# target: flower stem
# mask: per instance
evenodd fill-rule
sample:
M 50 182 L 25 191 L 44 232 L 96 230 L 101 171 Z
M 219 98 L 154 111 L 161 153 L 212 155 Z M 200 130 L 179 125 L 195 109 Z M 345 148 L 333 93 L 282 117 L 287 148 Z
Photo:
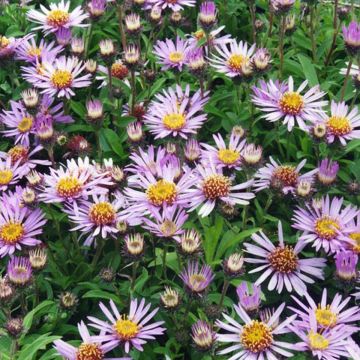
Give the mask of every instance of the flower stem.
M 164 245 L 163 251 L 162 262 L 162 273 L 165 279 L 167 279 L 166 266 L 167 247 L 167 245 Z
M 97 241 L 97 245 L 96 252 L 92 261 L 91 265 L 94 270 L 96 266 L 100 257 L 102 250 L 104 246 L 104 242 L 103 239 L 98 239 Z
M 312 57 L 314 62 L 316 62 L 316 45 L 315 32 L 315 28 L 314 24 L 316 19 L 316 13 L 315 15 L 316 8 L 316 4 L 310 6 L 310 34 L 312 49 Z
M 282 15 L 281 20 L 281 24 L 279 38 L 279 56 L 280 60 L 279 71 L 279 78 L 282 79 L 283 72 L 284 58 L 284 40 L 286 23 L 286 19 L 285 15 Z
M 338 0 L 335 0 L 334 3 L 333 25 L 333 29 L 334 29 L 333 33 L 333 37 L 331 46 L 328 54 L 325 60 L 324 65 L 326 66 L 328 65 L 332 54 L 335 48 L 336 43 L 336 39 L 339 31 L 340 26 L 338 26 L 338 13 L 337 15 L 338 9 Z
M 102 159 L 102 150 L 100 140 L 100 130 L 98 129 L 96 130 L 95 131 L 96 145 L 97 147 L 98 155 L 100 162 Z
M 10 360 L 16 360 L 16 355 L 18 348 L 18 341 L 17 339 L 13 339 L 11 344 L 10 355 Z
M 255 1 L 251 1 L 249 4 L 249 9 L 251 18 L 252 34 L 252 39 L 253 43 L 256 43 L 256 30 L 255 26 L 256 14 L 256 8 Z
M 134 261 L 132 266 L 132 270 L 131 285 L 131 293 L 133 293 L 135 285 L 136 280 L 136 276 L 138 265 L 138 261 Z
M 122 5 L 118 5 L 117 10 L 118 19 L 120 35 L 121 35 L 121 42 L 123 50 L 125 50 L 126 46 L 126 38 L 124 30 L 123 21 L 123 7 Z
M 134 116 L 134 112 L 136 100 L 136 84 L 135 71 L 133 70 L 131 70 L 131 93 L 132 91 L 131 100 L 131 115 Z
M 223 306 L 223 304 L 225 297 L 226 294 L 230 283 L 229 282 L 227 279 L 225 279 L 223 285 L 221 296 L 219 304 L 219 306 L 220 310 Z
M 344 99 L 347 83 L 349 78 L 350 72 L 352 65 L 353 62 L 352 59 L 350 59 L 348 65 L 346 72 L 343 86 L 341 92 L 340 97 L 340 101 L 343 101 Z

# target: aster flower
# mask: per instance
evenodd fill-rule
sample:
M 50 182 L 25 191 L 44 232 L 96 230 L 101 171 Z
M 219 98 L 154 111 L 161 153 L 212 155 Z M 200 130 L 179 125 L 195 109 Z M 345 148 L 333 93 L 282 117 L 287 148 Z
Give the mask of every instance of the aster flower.
M 245 145 L 246 139 L 242 140 L 241 136 L 237 135 L 232 132 L 230 136 L 229 146 L 227 146 L 221 134 L 214 134 L 213 137 L 216 144 L 217 148 L 205 143 L 201 144 L 205 150 L 202 156 L 215 164 L 216 168 L 223 168 L 240 170 L 241 166 L 241 152 Z
M 114 199 L 113 201 L 109 201 L 108 195 L 102 194 L 92 196 L 92 201 L 87 200 L 83 200 L 79 203 L 75 202 L 73 204 L 65 206 L 65 212 L 68 214 L 70 221 L 76 225 L 70 230 L 75 231 L 79 230 L 82 234 L 80 238 L 87 235 L 84 244 L 86 246 L 91 246 L 94 240 L 97 236 L 101 236 L 101 238 L 106 239 L 110 237 L 115 237 L 115 235 L 118 231 L 116 225 L 119 219 L 119 209 L 122 207 L 123 203 L 120 199 Z
M 292 220 L 294 222 L 292 226 L 296 229 L 303 231 L 299 239 L 307 244 L 312 242 L 317 252 L 322 248 L 328 253 L 333 253 L 345 247 L 347 243 L 351 243 L 351 239 L 347 236 L 354 231 L 354 227 L 350 226 L 352 221 L 359 212 L 356 208 L 350 205 L 342 208 L 343 202 L 343 198 L 334 197 L 331 201 L 328 195 L 322 198 L 319 208 L 313 204 L 306 204 L 304 209 L 298 206 L 294 213 Z
M 191 336 L 195 345 L 199 351 L 206 351 L 210 350 L 213 346 L 216 340 L 216 334 L 213 330 L 211 325 L 207 322 L 205 321 L 199 320 L 191 326 Z
M 244 74 L 244 66 L 249 66 L 251 58 L 255 50 L 256 45 L 254 43 L 249 49 L 247 43 L 242 41 L 241 40 L 238 44 L 236 40 L 232 39 L 232 41 L 228 43 L 223 42 L 216 46 L 216 51 L 218 55 L 213 54 L 211 60 L 210 58 L 210 63 L 218 72 L 223 73 L 227 76 L 231 78 L 238 77 L 242 77 Z
M 289 165 L 283 165 L 279 164 L 270 156 L 270 162 L 263 167 L 258 170 L 254 176 L 255 180 L 254 187 L 256 192 L 266 189 L 270 188 L 279 189 L 284 194 L 293 193 L 296 189 L 297 185 L 303 180 L 307 179 L 312 180 L 313 175 L 317 173 L 317 168 L 302 175 L 300 175 L 300 170 L 304 167 L 306 163 L 306 159 L 302 160 L 296 167 Z
M 229 34 L 218 36 L 225 27 L 226 26 L 222 26 L 209 32 L 207 40 L 206 38 L 206 34 L 204 30 L 200 29 L 188 36 L 188 43 L 191 48 L 205 48 L 206 53 L 208 56 L 208 47 L 212 47 L 211 48 L 228 44 L 232 42 L 233 40 Z M 204 44 L 200 46 L 199 43 L 200 42 L 206 41 Z
M 236 288 L 237 295 L 239 300 L 239 303 L 246 312 L 252 312 L 256 311 L 260 308 L 261 302 L 261 290 L 260 286 L 254 285 L 256 284 L 251 284 L 244 281 Z
M 332 143 L 337 139 L 344 147 L 348 141 L 360 138 L 360 115 L 356 106 L 350 112 L 348 106 L 343 102 L 336 103 L 335 101 L 331 101 L 331 112 L 329 117 L 326 113 L 320 113 L 313 117 L 307 118 L 314 124 L 324 124 L 326 128 L 326 137 L 328 142 Z
M 327 186 L 332 184 L 336 181 L 336 177 L 339 169 L 339 165 L 338 162 L 334 161 L 331 160 L 326 158 L 321 161 L 319 166 L 318 169 L 317 176 L 320 183 Z
M 24 257 L 20 257 L 14 256 L 8 262 L 7 267 L 7 271 L 6 275 L 10 283 L 16 286 L 23 287 L 30 283 L 32 279 L 32 270 L 30 262 L 28 258 Z
M 89 25 L 83 23 L 83 21 L 88 18 L 88 14 L 84 13 L 80 6 L 76 7 L 73 11 L 69 11 L 70 7 L 70 1 L 61 0 L 59 3 L 51 3 L 48 10 L 44 5 L 40 5 L 41 12 L 34 9 L 29 10 L 27 14 L 28 19 L 40 25 L 34 28 L 34 30 L 42 29 L 46 36 L 51 33 L 57 32 L 62 29 L 70 29 L 73 27 L 85 27 Z
M 7 60 L 11 59 L 17 49 L 22 43 L 22 42 L 27 40 L 31 35 L 29 34 L 22 38 L 17 38 L 17 39 L 13 37 L 7 38 L 6 36 L 0 35 L 0 60 Z
M 143 351 L 143 346 L 147 341 L 145 340 L 154 340 L 156 335 L 162 335 L 166 329 L 161 326 L 165 323 L 160 321 L 149 324 L 149 321 L 155 316 L 158 311 L 158 307 L 149 313 L 149 311 L 151 304 L 145 305 L 145 300 L 143 299 L 138 303 L 138 299 L 132 299 L 130 305 L 130 309 L 128 314 L 120 314 L 114 302 L 110 300 L 111 311 L 102 303 L 99 304 L 100 308 L 106 317 L 108 321 L 104 321 L 91 316 L 87 318 L 92 322 L 89 325 L 101 331 L 102 335 L 94 336 L 94 340 L 102 342 L 106 342 L 106 346 L 109 351 L 120 345 L 123 345 L 126 353 L 129 353 L 131 345 L 139 351 Z
M 88 11 L 90 15 L 93 19 L 97 19 L 103 15 L 106 9 L 107 1 L 108 0 L 91 0 L 88 4 Z
M 84 70 L 84 64 L 75 57 L 67 58 L 64 56 L 59 57 L 52 62 L 47 61 L 42 63 L 42 73 L 40 74 L 33 72 L 33 78 L 34 80 L 33 85 L 38 88 L 43 89 L 42 93 L 52 96 L 65 97 L 69 99 L 70 97 L 75 95 L 73 89 L 86 87 L 91 84 L 91 74 L 86 74 L 79 77 L 80 73 Z
M 179 71 L 181 71 L 183 67 L 186 62 L 187 55 L 189 50 L 189 45 L 187 41 L 177 37 L 175 44 L 171 39 L 167 39 L 164 41 L 157 41 L 154 47 L 154 53 L 157 57 L 159 62 L 162 66 L 161 70 L 166 70 L 174 68 Z
M 20 165 L 20 160 L 19 160 L 14 164 L 12 164 L 12 162 L 11 157 L 8 157 L 4 160 L 0 159 L 0 191 L 6 191 L 10 185 L 16 184 L 22 176 L 23 172 L 23 170 L 21 166 Z
M 195 134 L 208 117 L 203 112 L 203 108 L 209 100 L 207 91 L 202 98 L 200 89 L 190 97 L 190 86 L 187 85 L 184 92 L 178 84 L 175 89 L 169 88 L 156 95 L 156 100 L 151 102 L 148 112 L 144 118 L 144 122 L 148 127 L 151 133 L 155 135 L 155 139 L 164 138 L 171 135 L 174 137 L 179 136 L 182 138 L 187 139 L 190 134 Z
M 187 290 L 191 293 L 195 295 L 201 296 L 207 289 L 212 281 L 215 277 L 215 276 L 210 266 L 205 264 L 200 267 L 199 262 L 194 261 L 188 263 L 186 269 L 185 267 L 179 276 L 182 280 Z
M 59 355 L 69 360 L 79 360 L 83 359 L 100 360 L 123 360 L 127 359 L 132 360 L 129 358 L 107 358 L 103 356 L 109 351 L 107 344 L 102 344 L 94 340 L 94 336 L 90 335 L 89 331 L 84 322 L 82 320 L 77 326 L 82 342 L 78 347 L 74 347 L 74 346 L 67 343 L 62 340 L 54 340 L 54 347 Z
M 285 244 L 283 234 L 281 222 L 278 222 L 278 233 L 279 245 L 275 246 L 267 236 L 262 232 L 252 235 L 252 239 L 257 245 L 246 243 L 244 244 L 247 253 L 256 255 L 257 257 L 244 258 L 249 263 L 258 264 L 258 267 L 250 271 L 249 273 L 263 272 L 261 276 L 256 280 L 255 285 L 261 284 L 270 277 L 268 288 L 269 291 L 276 289 L 278 293 L 281 293 L 285 287 L 288 292 L 294 291 L 302 296 L 306 291 L 306 284 L 312 284 L 315 282 L 311 277 L 324 280 L 323 269 L 326 265 L 326 259 L 321 258 L 299 259 L 299 255 L 306 244 L 302 242 L 298 242 L 294 247 Z
M 250 188 L 253 184 L 253 179 L 243 183 L 232 185 L 232 179 L 229 177 L 222 174 L 221 170 L 215 168 L 213 162 L 205 165 L 197 165 L 195 175 L 197 178 L 196 189 L 192 188 L 186 191 L 189 195 L 190 205 L 191 207 L 189 211 L 193 211 L 200 206 L 199 215 L 203 217 L 207 216 L 212 212 L 215 207 L 216 203 L 220 200 L 227 203 L 233 204 L 248 205 L 250 200 L 256 196 L 251 192 L 242 192 L 241 190 Z
M 346 348 L 348 345 L 348 339 L 352 332 L 350 328 L 342 325 L 334 328 L 329 328 L 322 331 L 318 331 L 318 325 L 314 313 L 310 313 L 308 327 L 305 329 L 301 327 L 298 322 L 294 324 L 289 324 L 288 328 L 298 336 L 302 340 L 294 345 L 292 346 L 298 351 L 310 351 L 313 358 L 320 360 L 331 360 L 338 359 L 343 356 L 348 359 L 349 354 Z
M 293 350 L 293 344 L 276 340 L 275 336 L 280 334 L 289 333 L 288 326 L 297 316 L 292 316 L 280 323 L 279 319 L 281 314 L 285 307 L 283 302 L 267 321 L 252 320 L 240 305 L 234 305 L 234 309 L 245 325 L 242 325 L 228 315 L 223 312 L 223 316 L 229 323 L 217 320 L 216 325 L 221 329 L 228 331 L 230 333 L 217 333 L 217 341 L 221 343 L 233 343 L 217 354 L 224 355 L 235 351 L 235 354 L 228 359 L 231 360 L 243 360 L 247 359 L 258 360 L 272 360 L 280 358 L 280 356 L 287 358 L 294 356 L 286 349 Z
M 168 0 L 147 0 L 147 5 L 152 8 L 159 8 L 164 9 L 168 8 L 174 12 L 176 12 L 184 9 L 184 7 L 194 7 L 197 1 L 193 0 L 173 0 L 169 2 Z
M 359 52 L 360 48 L 360 23 L 359 23 L 355 21 L 351 21 L 347 28 L 344 24 L 342 28 L 343 34 L 343 36 L 346 48 L 350 54 L 354 56 Z
M 80 157 L 77 163 L 74 159 L 67 162 L 67 167 L 62 166 L 57 169 L 50 168 L 50 174 L 45 174 L 44 179 L 43 192 L 39 194 L 39 198 L 46 203 L 71 202 L 82 199 L 87 199 L 89 195 L 98 195 L 108 193 L 106 186 L 110 186 L 114 184 L 108 178 L 106 173 L 100 174 L 97 172 L 94 166 L 90 164 L 89 158 L 86 157 L 83 161 Z
M 290 75 L 287 85 L 286 91 L 283 84 L 281 87 L 271 80 L 270 80 L 266 87 L 264 84 L 259 88 L 254 87 L 253 90 L 252 102 L 261 110 L 266 113 L 263 117 L 270 122 L 275 122 L 283 119 L 283 123 L 287 126 L 288 131 L 291 131 L 294 126 L 296 121 L 301 129 L 305 130 L 307 129 L 305 121 L 310 119 L 324 112 L 321 108 L 327 105 L 328 101 L 320 100 L 324 97 L 325 92 L 320 91 L 319 86 L 315 86 L 311 88 L 303 95 L 300 94 L 306 87 L 309 81 L 305 80 L 296 91 L 294 88 L 294 84 L 293 79 Z
M 199 22 L 203 28 L 208 30 L 212 28 L 215 24 L 217 19 L 217 11 L 215 2 L 211 1 L 204 1 L 200 6 L 198 18 Z
M 148 230 L 156 236 L 158 237 L 173 238 L 177 236 L 182 234 L 184 231 L 182 227 L 188 217 L 184 210 L 178 209 L 174 206 L 166 207 L 160 212 L 156 210 L 156 211 L 151 212 L 151 216 L 155 219 L 149 218 L 144 218 L 143 222 L 144 222 L 143 228 Z
M 128 79 L 127 78 L 129 73 L 129 69 L 128 68 L 122 61 L 123 60 L 117 60 L 111 65 L 110 70 L 111 76 L 121 81 L 123 81 L 124 84 L 130 88 L 130 83 Z M 101 83 L 98 88 L 101 88 L 107 86 L 108 82 L 109 74 L 109 69 L 102 65 L 98 65 L 97 69 L 100 74 L 95 77 L 96 80 L 101 81 Z
M 54 123 L 66 124 L 74 122 L 73 118 L 69 115 L 65 115 L 64 112 L 63 103 L 61 102 L 55 105 L 55 98 L 54 98 L 46 94 L 42 96 L 38 109 L 38 113 L 36 117 L 45 116 Z
M 31 210 L 26 207 L 21 207 L 19 202 L 16 203 L 7 201 L 7 197 L 2 197 L 2 204 L 0 212 L 0 257 L 3 257 L 7 255 L 12 255 L 17 250 L 21 250 L 23 246 L 36 246 L 42 242 L 37 237 L 42 234 L 42 229 L 46 222 L 45 216 L 41 209 L 37 208 Z
M 0 121 L 9 129 L 1 131 L 5 137 L 15 137 L 15 144 L 20 144 L 28 147 L 30 145 L 30 141 L 29 137 L 32 132 L 33 134 L 34 124 L 34 119 L 32 115 L 28 113 L 28 112 L 22 103 L 10 101 L 11 110 L 2 112 L 4 113 L 0 115 Z

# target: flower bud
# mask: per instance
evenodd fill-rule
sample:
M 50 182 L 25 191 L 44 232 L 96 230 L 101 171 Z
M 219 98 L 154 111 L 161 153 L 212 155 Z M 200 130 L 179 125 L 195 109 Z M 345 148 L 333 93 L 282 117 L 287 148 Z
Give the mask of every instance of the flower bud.
M 214 331 L 212 330 L 212 326 L 208 323 L 204 321 L 200 320 L 199 320 L 194 324 L 192 325 L 191 330 L 192 334 L 191 335 L 194 343 L 196 347 L 199 351 L 207 351 L 211 349 L 215 343 L 216 339 L 216 335 Z
M 22 91 L 21 94 L 23 102 L 26 108 L 31 109 L 33 109 L 37 107 L 39 103 L 39 94 L 37 90 L 33 89 L 29 89 Z
M 215 3 L 212 1 L 205 1 L 200 5 L 200 9 L 198 19 L 200 24 L 202 28 L 206 30 L 210 30 L 216 23 L 217 19 L 217 11 Z
M 45 249 L 40 247 L 29 251 L 29 260 L 31 265 L 34 270 L 41 270 L 45 268 L 47 261 L 47 254 Z
M 21 318 L 10 318 L 12 319 L 8 319 L 5 324 L 5 328 L 10 336 L 17 338 L 20 336 L 23 331 L 23 319 Z
M 231 254 L 228 258 L 223 261 L 223 268 L 226 275 L 233 277 L 237 276 L 243 273 L 243 271 L 244 259 L 242 255 L 238 253 Z
M 161 302 L 164 307 L 169 310 L 173 310 L 177 308 L 180 302 L 179 294 L 178 291 L 173 289 L 169 287 L 165 287 L 165 291 L 160 295 Z

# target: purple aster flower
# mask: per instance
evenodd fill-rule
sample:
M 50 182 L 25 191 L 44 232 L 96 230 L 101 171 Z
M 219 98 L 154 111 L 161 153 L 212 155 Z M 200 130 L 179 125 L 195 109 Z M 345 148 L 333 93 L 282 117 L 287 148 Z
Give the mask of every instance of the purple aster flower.
M 223 42 L 216 46 L 216 51 L 218 55 L 213 54 L 211 60 L 210 58 L 210 63 L 218 72 L 223 73 L 227 76 L 231 78 L 238 77 L 242 77 L 244 74 L 244 67 L 248 67 L 251 61 L 251 57 L 255 51 L 256 45 L 254 44 L 249 48 L 247 43 L 242 41 L 238 42 L 234 39 L 233 39 L 228 43 Z
M 258 264 L 258 267 L 250 271 L 249 273 L 263 272 L 261 276 L 256 280 L 255 285 L 261 284 L 270 277 L 268 288 L 269 291 L 276 289 L 278 293 L 282 292 L 285 287 L 288 292 L 294 291 L 302 296 L 307 290 L 307 284 L 312 284 L 315 282 L 311 277 L 319 279 L 324 279 L 323 269 L 326 265 L 326 259 L 320 258 L 315 258 L 299 259 L 299 256 L 306 244 L 303 242 L 299 242 L 293 247 L 289 245 L 285 245 L 284 240 L 281 222 L 279 220 L 278 227 L 278 233 L 279 245 L 275 246 L 271 240 L 262 232 L 252 235 L 252 239 L 257 245 L 246 243 L 244 244 L 247 253 L 256 255 L 256 257 L 245 258 L 245 261 L 249 263 Z
M 25 40 L 20 43 L 16 50 L 16 59 L 24 61 L 30 63 L 35 63 L 43 58 L 50 59 L 50 58 L 54 59 L 62 52 L 63 48 L 62 46 L 58 45 L 53 41 L 48 43 L 43 39 L 41 39 L 39 45 L 37 45 L 34 33 L 32 36 Z
M 39 29 L 43 30 L 44 34 L 47 35 L 51 33 L 57 32 L 62 29 L 70 29 L 73 27 L 85 27 L 89 25 L 83 23 L 83 21 L 88 18 L 88 14 L 84 13 L 84 12 L 79 5 L 73 11 L 69 11 L 70 7 L 70 1 L 61 0 L 58 4 L 50 3 L 50 10 L 40 4 L 41 12 L 34 9 L 29 10 L 27 14 L 28 19 L 40 25 L 33 29 L 35 30 Z
M 33 133 L 34 125 L 34 119 L 32 115 L 28 113 L 28 112 L 22 103 L 13 101 L 10 101 L 11 111 L 4 111 L 0 116 L 1 122 L 9 129 L 1 131 L 5 137 L 15 137 L 15 144 L 20 144 L 28 147 L 30 145 L 29 134 Z
M 186 62 L 188 51 L 189 53 L 189 44 L 187 40 L 183 40 L 177 36 L 175 44 L 171 39 L 167 39 L 164 41 L 157 41 L 154 47 L 154 53 L 157 57 L 159 62 L 162 66 L 161 70 L 175 69 L 181 71 Z
M 13 37 L 7 38 L 6 36 L 0 35 L 0 60 L 9 60 L 13 56 L 17 49 L 22 43 L 22 42 L 27 40 L 27 39 L 33 35 L 29 34 L 22 38 L 17 38 L 17 39 Z
M 86 246 L 91 246 L 94 240 L 98 236 L 104 239 L 110 237 L 114 237 L 118 230 L 116 226 L 119 219 L 119 210 L 123 204 L 122 200 L 117 198 L 112 201 L 109 200 L 108 196 L 104 194 L 93 195 L 91 201 L 87 200 L 83 200 L 79 203 L 75 202 L 66 206 L 64 211 L 68 214 L 70 221 L 76 224 L 71 230 L 74 231 L 80 230 L 82 234 L 80 238 L 87 235 L 84 244 Z
M 55 34 L 57 43 L 62 46 L 65 46 L 69 44 L 71 40 L 72 36 L 72 32 L 71 29 L 62 27 L 58 29 Z
M 151 133 L 155 135 L 155 139 L 164 138 L 171 135 L 174 137 L 179 136 L 182 138 L 187 139 L 190 134 L 196 134 L 197 131 L 207 119 L 207 115 L 203 113 L 203 108 L 209 100 L 207 91 L 202 98 L 200 89 L 190 97 L 190 86 L 187 85 L 184 92 L 178 84 L 175 90 L 169 88 L 156 95 L 156 100 L 151 102 L 148 112 L 144 118 L 144 122 L 149 128 Z
M 46 94 L 44 95 L 43 95 L 39 105 L 37 117 L 41 115 L 46 116 L 52 120 L 52 122 L 57 123 L 66 124 L 74 122 L 74 121 L 70 115 L 66 115 L 64 114 L 63 103 L 61 102 L 55 105 L 54 103 L 56 99 Z
M 32 276 L 32 269 L 31 264 L 28 258 L 24 257 L 20 257 L 14 256 L 8 261 L 7 268 L 7 277 L 10 282 L 16 286 L 20 286 L 21 287 L 25 286 L 31 282 Z
M 170 0 L 172 1 L 166 0 L 147 0 L 147 6 L 151 7 L 152 8 L 154 7 L 164 9 L 168 8 L 174 12 L 176 12 L 184 9 L 184 5 L 186 7 L 194 7 L 197 1 L 193 0 Z
M 348 236 L 356 229 L 352 226 L 352 221 L 359 212 L 356 208 L 350 205 L 342 208 L 343 202 L 343 198 L 334 197 L 331 201 L 328 195 L 322 198 L 319 208 L 313 204 L 306 204 L 304 208 L 299 207 L 294 211 L 294 215 L 292 219 L 295 223 L 291 226 L 303 232 L 299 239 L 307 244 L 312 242 L 317 252 L 322 248 L 328 253 L 334 253 L 344 248 L 347 244 L 352 243 Z
M 235 352 L 229 359 L 239 359 L 264 360 L 262 359 L 274 360 L 283 357 L 291 357 L 294 355 L 287 350 L 293 349 L 293 344 L 276 340 L 275 336 L 280 334 L 289 333 L 288 325 L 295 319 L 296 315 L 288 318 L 284 321 L 280 323 L 279 319 L 281 314 L 285 307 L 283 302 L 267 321 L 252 320 L 240 305 L 234 305 L 234 309 L 245 325 L 242 325 L 228 315 L 223 312 L 223 316 L 229 323 L 217 320 L 216 325 L 221 329 L 229 333 L 217 333 L 217 341 L 221 343 L 232 343 L 224 349 L 218 352 L 219 356 Z
M 177 236 L 182 234 L 184 231 L 182 227 L 188 217 L 184 210 L 175 208 L 177 206 L 172 206 L 170 207 L 166 207 L 161 211 L 156 210 L 151 212 L 151 216 L 155 219 L 149 218 L 151 219 L 144 218 L 143 222 L 144 222 L 143 228 L 148 230 L 152 233 L 158 237 L 173 238 Z
M 289 324 L 288 328 L 300 338 L 302 341 L 293 345 L 294 349 L 298 351 L 310 351 L 312 356 L 317 358 L 319 360 L 331 360 L 338 359 L 343 356 L 347 359 L 349 354 L 346 348 L 348 345 L 348 338 L 352 335 L 352 330 L 348 327 L 343 325 L 332 328 L 328 328 L 323 331 L 318 331 L 318 325 L 314 313 L 310 313 L 309 322 L 305 329 L 297 322 L 294 324 Z
M 88 7 L 88 11 L 91 17 L 95 19 L 96 19 L 102 16 L 106 10 L 107 0 L 90 0 L 90 1 L 87 6 Z
M 242 139 L 242 137 L 232 132 L 230 136 L 229 145 L 227 146 L 221 134 L 214 134 L 213 137 L 217 147 L 216 148 L 208 144 L 204 143 L 201 144 L 205 150 L 202 155 L 203 159 L 207 159 L 215 164 L 216 168 L 220 168 L 233 169 L 240 170 L 241 166 L 241 152 L 244 147 L 246 143 L 246 139 Z
M 336 276 L 341 280 L 346 281 L 350 281 L 356 279 L 358 275 L 357 267 L 358 259 L 358 255 L 351 251 L 344 251 L 340 250 L 342 251 L 337 252 L 335 256 L 336 272 Z
M 196 347 L 201 351 L 206 351 L 210 350 L 213 346 L 216 340 L 216 334 L 213 330 L 211 325 L 207 322 L 205 321 L 199 320 L 191 326 L 191 336 Z
M 20 165 L 20 160 L 19 160 L 14 164 L 12 164 L 12 162 L 11 157 L 8 157 L 4 160 L 0 159 L 0 191 L 6 191 L 10 185 L 12 185 L 17 184 L 21 177 L 22 177 L 23 171 L 22 167 Z
M 208 48 L 211 48 L 231 43 L 233 41 L 230 35 L 228 34 L 222 36 L 218 36 L 225 27 L 226 26 L 222 26 L 209 32 L 207 40 L 206 38 L 206 34 L 204 30 L 200 29 L 188 36 L 188 42 L 190 47 L 194 49 L 198 48 L 203 48 L 208 56 Z M 202 45 L 198 45 L 201 40 Z
M 338 162 L 334 161 L 331 160 L 326 158 L 321 161 L 319 166 L 318 169 L 317 176 L 320 183 L 327 186 L 333 184 L 336 180 L 337 174 L 339 169 L 339 165 Z
M 31 209 L 22 206 L 18 200 L 15 205 L 15 201 L 10 202 L 4 201 L 7 197 L 2 197 L 2 204 L 0 212 L 0 257 L 3 257 L 7 255 L 12 255 L 17 250 L 21 250 L 23 245 L 32 247 L 42 243 L 37 237 L 42 234 L 42 229 L 46 222 L 45 216 L 41 209 L 37 208 L 35 209 Z
M 306 163 L 306 159 L 302 160 L 296 167 L 291 165 L 283 165 L 279 164 L 270 156 L 270 162 L 263 167 L 258 170 L 254 176 L 255 180 L 254 187 L 256 192 L 266 189 L 272 188 L 273 189 L 280 190 L 283 194 L 294 193 L 296 189 L 298 184 L 303 180 L 307 179 L 312 180 L 313 175 L 317 173 L 317 168 L 302 175 L 300 175 L 300 170 L 304 167 Z
M 204 29 L 211 29 L 214 25 L 216 23 L 217 17 L 217 11 L 215 2 L 211 1 L 204 1 L 200 6 L 198 18 L 199 22 Z
M 359 51 L 360 49 L 360 24 L 355 21 L 351 21 L 347 28 L 344 24 L 342 28 L 345 45 L 350 54 L 355 56 Z
M 39 195 L 39 199 L 47 203 L 71 202 L 82 199 L 87 199 L 89 195 L 98 195 L 108 193 L 106 186 L 112 186 L 113 184 L 108 177 L 106 173 L 98 173 L 93 165 L 90 164 L 89 157 L 84 159 L 79 158 L 76 162 L 73 158 L 70 162 L 68 159 L 66 167 L 62 166 L 58 169 L 50 168 L 50 174 L 45 174 L 44 179 L 43 192 Z
M 309 327 L 311 320 L 311 316 L 314 316 L 317 323 L 317 329 L 330 329 L 346 324 L 349 330 L 355 332 L 359 329 L 356 326 L 356 322 L 360 320 L 360 309 L 357 305 L 344 310 L 351 300 L 351 296 L 343 300 L 342 295 L 337 293 L 335 296 L 331 296 L 331 303 L 327 303 L 327 289 L 325 288 L 322 293 L 320 304 L 316 304 L 308 293 L 304 294 L 308 304 L 309 305 L 305 305 L 303 297 L 301 300 L 293 296 L 292 297 L 296 302 L 300 308 L 289 307 L 292 311 L 298 315 L 301 321 L 296 321 L 298 327 L 305 328 Z
M 131 360 L 131 358 L 107 358 L 103 356 L 110 351 L 107 344 L 102 344 L 94 340 L 94 336 L 90 335 L 89 331 L 84 322 L 82 320 L 77 326 L 82 342 L 78 347 L 74 347 L 74 346 L 61 340 L 54 340 L 54 347 L 59 355 L 69 360 L 86 360 L 84 359 L 93 360 L 127 360 L 125 359 Z
M 236 289 L 237 294 L 239 301 L 239 303 L 243 309 L 247 312 L 255 312 L 260 308 L 261 302 L 261 290 L 260 286 L 243 281 Z
M 348 106 L 343 102 L 336 103 L 335 101 L 331 101 L 331 111 L 330 116 L 325 113 L 320 113 L 315 116 L 307 118 L 313 125 L 318 124 L 324 124 L 326 128 L 326 137 L 328 142 L 332 143 L 337 139 L 344 147 L 348 141 L 360 138 L 360 115 L 356 106 L 350 112 Z M 312 127 L 308 127 L 308 131 L 310 131 Z
M 184 154 L 186 160 L 192 163 L 195 162 L 200 159 L 201 151 L 200 145 L 198 141 L 194 139 L 190 139 L 185 143 Z
M 308 84 L 308 80 L 305 80 L 296 91 L 294 88 L 294 84 L 293 79 L 290 75 L 287 85 L 287 89 L 282 85 L 276 84 L 270 80 L 266 87 L 264 84 L 259 88 L 253 87 L 254 94 L 252 97 L 252 102 L 261 110 L 266 113 L 263 117 L 270 122 L 275 122 L 283 119 L 283 123 L 287 126 L 288 131 L 292 130 L 296 121 L 301 129 L 306 130 L 307 128 L 305 121 L 315 117 L 323 112 L 322 108 L 329 103 L 327 101 L 321 100 L 324 96 L 325 92 L 320 91 L 319 86 L 315 86 L 311 88 L 303 95 L 300 94 Z
M 207 289 L 212 281 L 215 277 L 215 276 L 210 266 L 205 264 L 200 267 L 199 262 L 193 261 L 188 263 L 186 268 L 181 272 L 179 276 L 182 280 L 187 289 L 190 293 L 195 294 L 201 296 Z
M 233 205 L 237 204 L 244 205 L 248 205 L 250 200 L 256 196 L 251 192 L 242 192 L 243 189 L 250 189 L 253 184 L 253 179 L 243 183 L 232 185 L 232 179 L 229 177 L 224 175 L 220 169 L 216 169 L 213 163 L 208 164 L 198 165 L 196 168 L 195 175 L 197 179 L 196 184 L 196 189 L 192 188 L 187 191 L 189 197 L 191 209 L 188 211 L 192 211 L 200 206 L 199 215 L 203 217 L 207 216 L 214 210 L 216 203 L 220 200 Z
M 166 329 L 161 326 L 165 323 L 162 321 L 155 322 L 149 324 L 149 321 L 155 316 L 158 311 L 158 307 L 149 313 L 149 311 L 151 304 L 145 304 L 145 299 L 142 299 L 138 305 L 138 299 L 133 299 L 130 304 L 130 309 L 128 314 L 120 314 L 114 302 L 110 300 L 111 311 L 102 303 L 99 304 L 100 308 L 106 317 L 108 321 L 104 321 L 91 316 L 87 318 L 92 322 L 89 325 L 101 331 L 101 334 L 92 338 L 96 341 L 105 342 L 105 345 L 109 351 L 123 344 L 126 353 L 129 353 L 131 345 L 139 351 L 143 351 L 143 346 L 147 341 L 145 340 L 154 340 L 156 335 L 162 335 Z

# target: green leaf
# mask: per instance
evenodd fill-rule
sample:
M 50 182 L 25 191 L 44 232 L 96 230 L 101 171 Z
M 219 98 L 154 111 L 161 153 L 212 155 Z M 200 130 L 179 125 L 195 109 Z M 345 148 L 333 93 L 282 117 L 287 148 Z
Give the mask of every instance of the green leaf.
M 117 295 L 116 295 L 113 293 L 112 293 L 98 289 L 96 290 L 91 290 L 85 293 L 82 297 L 85 298 L 92 298 L 105 299 L 112 300 L 116 303 L 121 304 L 121 302 Z
M 42 314 L 46 313 L 47 310 L 54 305 L 54 302 L 50 300 L 45 300 L 27 314 L 24 318 L 23 323 L 24 329 L 24 333 L 28 332 L 30 329 L 32 325 L 34 317 L 35 317 L 41 313 Z
M 32 337 L 32 341 L 24 346 L 18 355 L 17 360 L 35 360 L 36 358 L 37 352 L 40 350 L 44 350 L 48 344 L 52 343 L 52 342 L 61 338 L 60 336 L 50 336 L 49 337 L 50 333 L 46 333 L 46 334 L 34 336 Z
M 304 55 L 300 55 L 299 53 L 298 58 L 302 67 L 303 72 L 306 78 L 309 82 L 310 86 L 314 86 L 319 84 L 319 83 L 315 67 L 310 59 Z

